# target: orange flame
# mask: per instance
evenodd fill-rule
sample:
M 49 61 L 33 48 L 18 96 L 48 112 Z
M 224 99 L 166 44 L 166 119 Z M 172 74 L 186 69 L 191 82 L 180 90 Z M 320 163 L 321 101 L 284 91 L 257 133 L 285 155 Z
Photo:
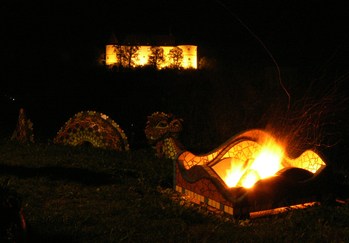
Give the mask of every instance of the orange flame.
M 251 188 L 258 180 L 266 178 L 275 175 L 275 173 L 285 167 L 282 164 L 284 153 L 283 148 L 274 141 L 269 141 L 264 144 L 257 150 L 252 153 L 252 158 L 248 159 L 244 162 L 236 163 L 231 163 L 231 167 L 227 169 L 223 178 L 228 187 L 240 187 Z

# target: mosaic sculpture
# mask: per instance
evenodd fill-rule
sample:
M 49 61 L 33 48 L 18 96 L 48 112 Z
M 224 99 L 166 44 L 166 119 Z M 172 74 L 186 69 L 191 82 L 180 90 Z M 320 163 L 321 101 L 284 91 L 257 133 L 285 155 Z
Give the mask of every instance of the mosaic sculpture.
M 81 111 L 67 121 L 65 124 L 59 131 L 54 139 L 54 144 L 59 144 L 75 146 L 85 144 L 83 143 L 88 143 L 95 147 L 100 148 L 106 149 L 115 150 L 119 152 L 129 150 L 129 146 L 127 138 L 124 132 L 117 123 L 105 114 L 94 111 Z
M 275 138 L 266 131 L 255 129 L 244 132 L 233 137 L 214 150 L 206 154 L 196 155 L 185 149 L 173 135 L 182 130 L 182 123 L 167 114 L 157 112 L 148 118 L 147 126 L 145 130 L 148 140 L 155 143 L 157 154 L 165 156 L 175 161 L 174 187 L 176 191 L 188 197 L 192 202 L 207 205 L 232 215 L 246 215 L 254 212 L 273 209 L 273 208 L 313 202 L 326 192 L 326 172 L 326 164 L 319 154 L 312 150 L 308 150 L 291 158 L 279 145 Z M 274 161 L 274 157 L 266 154 L 264 149 L 270 146 L 277 150 L 272 152 L 278 155 L 278 160 Z M 264 175 L 266 168 L 272 174 Z M 175 131 L 172 135 L 171 131 Z
M 150 116 L 149 116 L 146 124 L 145 133 L 148 142 L 152 145 L 156 152 L 156 157 L 163 158 L 176 159 L 179 153 L 183 151 L 183 147 L 180 143 L 178 139 L 178 135 L 182 130 L 182 124 L 183 120 L 179 118 L 175 118 L 172 114 L 167 114 L 163 112 L 155 112 Z
M 21 143 L 34 143 L 33 123 L 32 123 L 30 119 L 27 118 L 25 112 L 23 108 L 20 108 L 19 113 L 18 121 L 15 129 L 11 137 L 11 140 L 20 142 Z
M 312 202 L 318 199 L 322 193 L 325 193 L 326 178 L 325 173 L 326 164 L 319 154 L 312 150 L 306 150 L 301 154 L 294 158 L 290 158 L 286 153 L 281 156 L 280 163 L 274 170 L 273 174 L 263 178 L 262 173 L 258 169 L 265 169 L 274 167 L 271 157 L 259 161 L 259 165 L 254 164 L 262 150 L 264 144 L 270 142 L 275 143 L 275 139 L 268 133 L 262 130 L 249 130 L 233 137 L 212 152 L 199 156 L 195 155 L 188 151 L 185 151 L 179 155 L 176 162 L 175 175 L 175 189 L 179 192 L 189 196 L 192 201 L 199 203 L 205 203 L 217 209 L 233 215 L 247 215 L 253 212 L 268 210 L 279 207 Z M 252 185 L 245 186 L 243 180 L 254 179 Z M 229 185 L 230 180 L 236 181 L 233 185 Z

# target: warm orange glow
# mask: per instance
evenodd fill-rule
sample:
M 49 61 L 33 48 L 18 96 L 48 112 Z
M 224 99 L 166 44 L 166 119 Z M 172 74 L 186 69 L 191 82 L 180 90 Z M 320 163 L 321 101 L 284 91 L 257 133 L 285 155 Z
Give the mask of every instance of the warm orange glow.
M 105 61 L 106 65 L 113 65 L 117 63 L 118 62 L 116 54 L 116 50 L 114 45 L 106 45 L 106 55 L 105 59 L 106 59 Z
M 321 154 L 315 149 L 309 149 L 297 154 L 293 143 L 288 146 L 270 133 L 257 129 L 252 129 L 238 134 L 207 154 L 196 155 L 188 151 L 178 154 L 175 175 L 176 181 L 176 191 L 188 196 L 193 203 L 204 204 L 229 214 L 240 216 L 245 213 L 252 217 L 284 212 L 290 209 L 300 209 L 316 204 L 312 202 L 318 195 L 321 189 L 315 186 L 316 181 L 321 180 L 321 172 L 325 172 L 326 165 Z M 301 188 L 301 194 L 293 193 Z M 283 198 L 284 194 L 289 192 L 285 201 Z M 310 193 L 308 197 L 303 193 L 303 189 L 306 194 Z M 311 192 L 313 186 L 315 191 Z
M 136 59 L 134 60 L 135 66 L 143 66 L 147 64 L 149 59 L 150 48 L 152 48 L 149 46 L 140 46 L 138 51 L 137 53 L 138 55 Z
M 245 140 L 236 144 L 225 153 L 220 161 L 212 166 L 213 169 L 225 183 L 229 187 L 240 187 L 251 188 L 259 180 L 267 178 L 276 175 L 276 173 L 284 168 L 289 168 L 293 167 L 307 170 L 310 172 L 315 173 L 322 167 L 326 166 L 324 162 L 317 153 L 311 150 L 307 150 L 298 157 L 294 159 L 289 158 L 285 153 L 282 145 L 278 144 L 274 139 L 268 138 L 261 144 L 254 141 Z
M 182 49 L 183 53 L 182 67 L 186 69 L 189 68 L 197 69 L 197 46 L 191 45 L 179 45 L 181 46 L 177 46 Z
M 183 52 L 183 58 L 182 62 L 180 66 L 185 69 L 194 68 L 192 69 L 197 69 L 197 46 L 193 45 L 180 45 L 176 47 L 179 47 Z M 136 57 L 132 59 L 135 67 L 143 66 L 149 64 L 149 57 L 152 53 L 151 52 L 151 46 L 138 46 L 138 49 Z M 115 65 L 120 62 L 118 61 L 116 46 L 110 44 L 106 46 L 106 58 L 105 62 L 107 66 Z M 164 61 L 159 65 L 159 69 L 170 67 L 172 62 L 169 56 L 170 51 L 176 46 L 158 46 L 164 50 Z
M 273 141 L 269 141 L 262 146 L 259 150 L 254 151 L 253 157 L 247 160 L 243 163 L 231 163 L 231 168 L 227 169 L 226 176 L 222 178 L 229 187 L 241 187 L 249 188 L 253 186 L 256 181 L 272 176 L 281 169 L 283 168 L 282 163 L 283 155 L 284 153 L 282 147 Z

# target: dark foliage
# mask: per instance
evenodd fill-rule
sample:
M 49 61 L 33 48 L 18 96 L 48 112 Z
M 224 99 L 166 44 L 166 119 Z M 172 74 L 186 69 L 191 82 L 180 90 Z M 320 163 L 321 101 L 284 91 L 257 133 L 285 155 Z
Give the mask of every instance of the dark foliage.
M 118 153 L 86 147 L 66 147 L 43 144 L 22 145 L 4 140 L 0 142 L 0 181 L 8 181 L 8 186 L 2 192 L 2 201 L 9 202 L 14 211 L 2 210 L 2 216 L 12 212 L 10 217 L 1 217 L 2 223 L 17 222 L 13 220 L 22 206 L 29 227 L 28 242 L 175 242 L 183 241 L 188 242 L 293 242 L 305 241 L 310 242 L 327 241 L 344 242 L 349 240 L 348 218 L 349 214 L 348 205 L 322 205 L 298 211 L 290 211 L 284 214 L 249 220 L 239 220 L 217 212 L 211 212 L 205 205 L 199 206 L 191 203 L 173 191 L 173 165 L 172 161 L 155 158 L 153 150 L 143 149 L 125 153 Z
M 22 203 L 21 199 L 15 190 L 11 189 L 6 185 L 2 185 L 0 188 L 0 242 L 26 242 L 27 238 L 27 232 L 25 219 L 22 210 Z M 3 184 L 7 184 L 6 182 Z

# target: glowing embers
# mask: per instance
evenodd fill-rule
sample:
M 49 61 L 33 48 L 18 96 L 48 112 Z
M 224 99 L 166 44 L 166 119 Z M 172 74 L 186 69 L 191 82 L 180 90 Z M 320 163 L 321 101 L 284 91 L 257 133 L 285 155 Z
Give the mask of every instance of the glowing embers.
M 262 144 L 252 141 L 245 140 L 230 148 L 230 150 L 226 153 L 230 156 L 228 158 L 224 158 L 211 167 L 223 180 L 228 187 L 239 187 L 250 188 L 259 180 L 267 178 L 275 175 L 280 171 L 286 168 L 294 167 L 306 170 L 310 172 L 315 173 L 321 166 L 325 166 L 325 164 L 321 158 L 314 152 L 310 150 L 305 151 L 302 155 L 295 159 L 291 159 L 286 156 L 282 146 L 278 144 L 272 139 L 269 139 Z
M 210 153 L 198 156 L 186 151 L 180 154 L 176 162 L 175 175 L 175 187 L 178 192 L 201 199 L 200 202 L 211 206 L 235 216 L 247 216 L 254 212 L 269 211 L 267 210 L 319 201 L 320 199 L 328 196 L 332 190 L 328 178 L 329 171 L 320 155 L 309 149 L 294 158 L 288 156 L 287 149 L 277 142 L 275 138 L 265 131 L 259 130 L 249 130 L 232 138 Z

